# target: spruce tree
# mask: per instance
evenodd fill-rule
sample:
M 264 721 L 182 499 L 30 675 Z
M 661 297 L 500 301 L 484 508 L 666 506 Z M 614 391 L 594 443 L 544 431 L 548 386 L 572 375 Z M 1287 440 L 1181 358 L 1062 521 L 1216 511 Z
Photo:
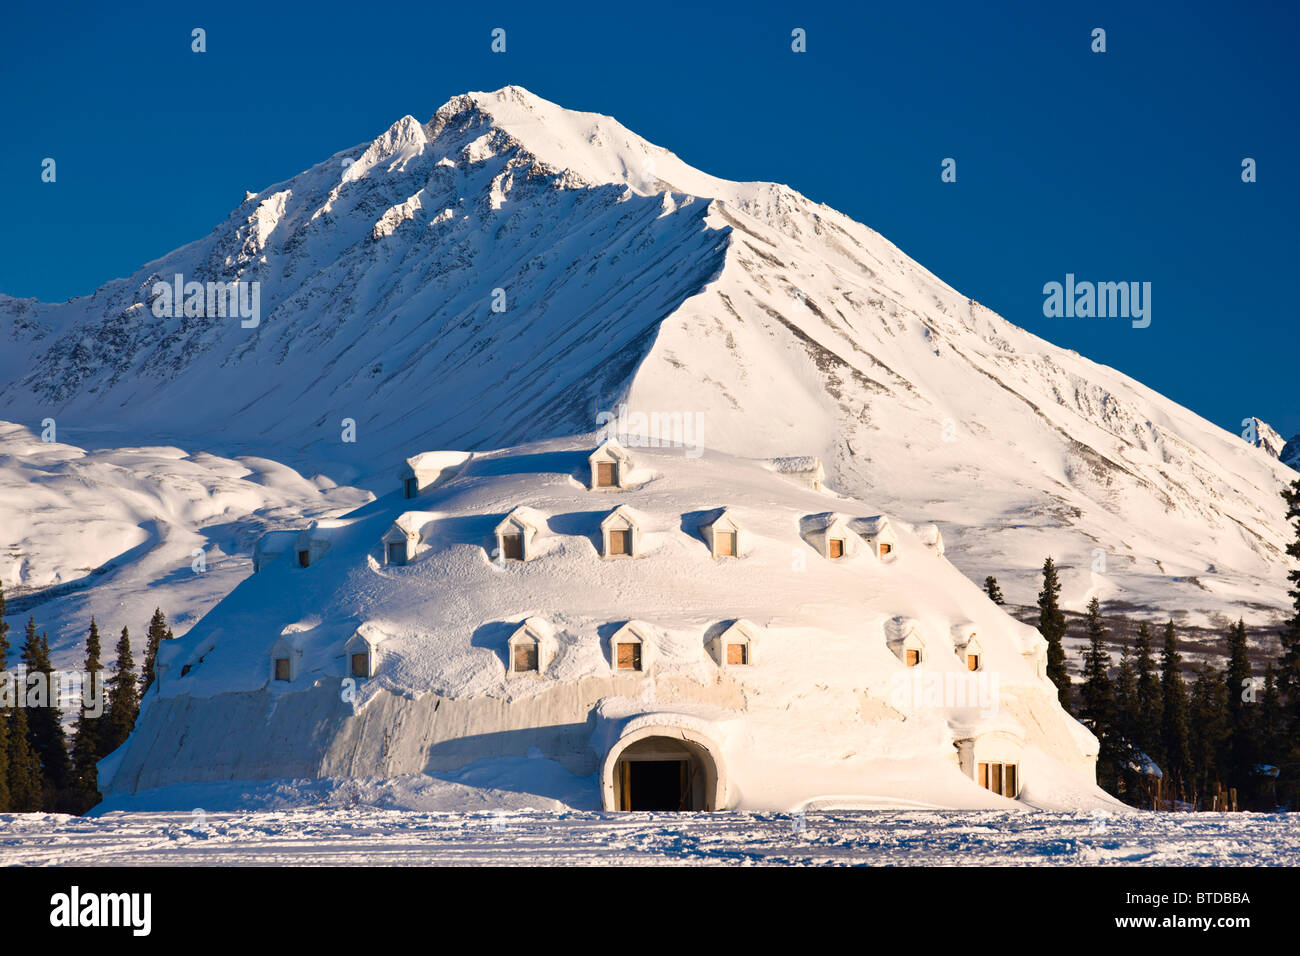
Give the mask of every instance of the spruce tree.
M 100 745 L 102 755 L 108 755 L 124 743 L 134 727 L 139 707 L 138 690 L 128 628 L 124 626 L 116 648 L 116 657 L 113 674 L 107 679 L 108 699 L 106 712 L 101 720 L 104 730 L 104 736 Z
M 1224 787 L 1223 771 L 1229 731 L 1224 677 L 1207 661 L 1200 669 L 1191 691 L 1189 709 L 1189 723 L 1191 730 L 1191 762 L 1193 795 L 1198 805 L 1204 809 L 1211 809 L 1214 796 Z
M 37 635 L 33 618 L 29 617 L 22 659 L 26 667 L 29 682 L 34 674 L 43 675 L 46 689 L 46 700 L 31 708 L 27 718 L 29 740 L 40 761 L 44 794 L 43 808 L 49 810 L 65 810 L 65 799 L 72 781 L 72 770 L 58 702 L 58 688 L 49 654 L 48 639 L 44 634 Z
M 1113 794 L 1117 791 L 1119 768 L 1119 747 L 1115 732 L 1115 706 L 1114 693 L 1108 673 L 1110 657 L 1104 646 L 1106 631 L 1102 622 L 1099 601 L 1094 597 L 1089 603 L 1087 611 L 1087 626 L 1088 646 L 1082 654 L 1083 681 L 1081 685 L 1079 717 L 1098 737 L 1100 748 L 1097 767 L 1098 783 Z
M 1283 715 L 1284 744 L 1275 761 L 1280 769 L 1278 788 L 1283 803 L 1289 805 L 1300 803 L 1300 477 L 1281 492 L 1287 506 L 1286 521 L 1295 523 L 1295 538 L 1287 545 L 1286 553 L 1293 560 L 1287 576 L 1291 584 L 1288 592 L 1292 600 L 1293 614 L 1285 624 L 1280 635 L 1282 650 L 1277 672 L 1278 689 Z
M 104 695 L 100 637 L 95 620 L 92 616 L 86 641 L 86 654 L 84 666 L 86 681 L 83 692 L 83 705 L 79 710 L 76 720 L 72 748 L 72 758 L 78 807 L 76 812 L 83 812 L 99 801 L 96 764 L 103 755 L 99 750 L 102 734 L 97 724 L 105 715 L 101 712 L 98 718 L 90 716 L 85 705 L 89 703 L 93 711 L 95 697 L 100 698 L 101 706 Z
M 1177 648 L 1177 639 L 1174 625 L 1171 619 L 1165 627 L 1161 669 L 1162 719 L 1162 741 L 1165 763 L 1162 768 L 1165 772 L 1167 784 L 1166 795 L 1172 800 L 1180 798 L 1180 789 L 1189 778 L 1190 762 L 1187 690 L 1180 671 L 1182 660 Z
M 1067 712 L 1071 712 L 1071 685 L 1063 642 L 1067 627 L 1065 617 L 1059 606 L 1060 585 L 1053 560 L 1049 555 L 1043 566 L 1043 587 L 1038 596 L 1038 605 L 1040 610 L 1039 629 L 1048 643 L 1046 674 L 1058 689 L 1058 698 Z
M 1275 781 L 1278 768 L 1279 756 L 1283 750 L 1285 738 L 1283 727 L 1283 717 L 1274 668 L 1270 663 L 1265 669 L 1262 692 L 1259 697 L 1259 713 L 1256 739 L 1258 743 L 1260 760 L 1268 769 L 1260 779 L 1261 797 L 1265 799 L 1263 809 L 1275 808 L 1277 796 Z
M 990 575 L 985 578 L 984 588 L 989 598 L 995 603 L 999 605 L 1004 605 L 1005 601 L 995 576 Z
M 1247 650 L 1247 631 L 1242 619 L 1229 631 L 1229 660 L 1225 678 L 1226 731 L 1228 736 L 1224 772 L 1230 785 L 1238 788 L 1242 803 L 1253 803 L 1255 778 L 1254 767 L 1258 760 L 1255 694 Z
M 1134 663 L 1136 675 L 1138 707 L 1133 730 L 1133 739 L 1135 746 L 1163 768 L 1164 752 L 1161 737 L 1162 699 L 1160 681 L 1153 656 L 1150 630 L 1146 622 L 1140 622 L 1137 633 Z
M 1135 743 L 1140 716 L 1140 705 L 1138 697 L 1136 668 L 1126 642 L 1122 647 L 1121 656 L 1114 684 L 1115 706 L 1114 728 L 1113 732 L 1120 761 L 1120 780 L 1122 784 L 1122 797 L 1131 804 L 1136 805 L 1145 798 L 1142 786 L 1145 764 L 1138 755 Z
M 11 808 L 9 788 L 9 761 L 8 730 L 10 723 L 9 708 L 0 706 L 0 812 L 9 812 Z M 6 685 L 0 688 L 0 694 L 10 688 L 10 676 L 7 671 L 8 642 L 7 637 L 8 626 L 4 619 L 6 610 L 2 581 L 0 584 L 0 680 Z
M 142 668 L 140 697 L 143 698 L 153 684 L 155 677 L 156 656 L 161 642 L 167 640 L 172 636 L 165 617 L 160 608 L 156 608 L 148 626 L 145 658 Z
M 29 739 L 26 707 L 14 707 L 9 720 L 8 787 L 12 812 L 37 812 L 42 810 L 44 797 L 40 760 Z

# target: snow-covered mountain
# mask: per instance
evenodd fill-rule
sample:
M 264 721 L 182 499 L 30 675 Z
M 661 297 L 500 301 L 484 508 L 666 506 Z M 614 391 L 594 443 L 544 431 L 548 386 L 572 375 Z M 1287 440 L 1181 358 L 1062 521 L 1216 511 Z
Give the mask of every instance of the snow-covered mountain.
M 1242 423 L 1254 436 L 1253 445 L 1274 458 L 1279 458 L 1286 444 L 1285 440 L 1272 426 L 1258 418 L 1253 417 Z
M 954 562 L 973 577 L 996 573 L 1010 601 L 1032 602 L 1038 566 L 1049 552 L 1064 567 L 1065 603 L 1078 608 L 1092 595 L 1184 613 L 1203 611 L 1267 619 L 1285 604 L 1282 463 L 1118 372 L 1036 338 L 951 288 L 869 228 L 780 184 L 720 181 L 605 117 L 566 110 L 517 87 L 454 97 L 424 124 L 407 115 L 372 142 L 342 151 L 290 180 L 249 195 L 214 232 L 85 297 L 59 306 L 0 297 L 1 416 L 31 424 L 50 416 L 79 441 L 176 445 L 271 457 L 348 482 L 387 472 L 403 457 L 428 448 L 483 449 L 594 430 L 598 414 L 619 409 L 687 416 L 708 448 L 744 456 L 821 455 L 831 486 L 904 518 L 928 517 L 942 523 Z M 259 282 L 257 325 L 234 318 L 154 317 L 156 283 L 186 280 Z M 356 442 L 343 441 L 345 419 L 354 420 Z

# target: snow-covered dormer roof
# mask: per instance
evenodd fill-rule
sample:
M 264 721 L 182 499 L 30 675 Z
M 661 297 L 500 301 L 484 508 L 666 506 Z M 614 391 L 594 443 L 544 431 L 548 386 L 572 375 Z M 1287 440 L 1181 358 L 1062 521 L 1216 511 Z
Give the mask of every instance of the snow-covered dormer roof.
M 422 528 L 433 518 L 429 512 L 404 512 L 393 522 L 383 536 L 383 542 L 400 543 L 404 541 L 415 540 L 419 538 Z
M 540 523 L 534 510 L 525 506 L 517 506 L 508 513 L 505 517 L 494 529 L 494 535 L 508 534 L 517 531 L 529 533 L 536 533 Z
M 365 622 L 359 626 L 345 644 L 345 651 L 350 652 L 354 650 L 360 650 L 364 647 L 373 649 L 384 641 L 388 639 L 388 634 L 373 623 Z
M 852 519 L 850 523 L 853 530 L 862 537 L 867 539 L 882 538 L 897 538 L 895 533 L 888 517 L 883 515 L 877 515 Z
M 591 454 L 588 459 L 590 463 L 609 462 L 618 462 L 624 464 L 630 463 L 630 457 L 628 453 L 615 438 L 611 437 L 602 442 Z
M 553 641 L 555 636 L 554 628 L 546 619 L 534 616 L 523 620 L 512 633 L 509 642 L 513 644 L 523 641 L 534 641 L 540 643 Z
M 399 477 L 404 479 L 413 477 L 422 478 L 439 475 L 445 472 L 454 472 L 466 463 L 471 456 L 471 453 L 458 451 L 431 451 L 417 454 L 407 459 L 399 470 Z
M 615 508 L 602 520 L 601 525 L 602 531 L 612 527 L 625 527 L 639 529 L 640 525 L 639 518 L 628 505 L 620 505 Z
M 927 523 L 917 527 L 916 532 L 923 544 L 942 556 L 945 550 L 943 537 L 937 525 L 933 523 Z
M 739 530 L 741 526 L 732 510 L 724 507 L 720 512 L 700 525 L 701 530 L 710 528 L 715 530 L 728 531 Z

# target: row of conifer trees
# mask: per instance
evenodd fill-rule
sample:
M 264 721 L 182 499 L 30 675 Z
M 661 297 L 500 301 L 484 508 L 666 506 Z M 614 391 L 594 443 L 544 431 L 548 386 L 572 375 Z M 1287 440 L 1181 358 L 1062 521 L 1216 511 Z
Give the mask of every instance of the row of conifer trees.
M 141 699 L 153 681 L 154 661 L 159 643 L 173 637 L 162 610 L 157 608 L 149 623 L 146 659 L 139 673 L 135 668 L 128 628 L 123 627 L 115 649 L 115 660 L 107 669 L 101 659 L 101 641 L 96 621 L 92 618 L 86 639 L 83 676 L 83 696 L 88 704 L 91 694 L 103 695 L 103 707 L 87 707 L 76 701 L 77 713 L 69 740 L 54 689 L 60 682 L 51 662 L 47 634 L 38 632 L 34 618 L 29 617 L 17 675 L 7 669 L 10 646 L 3 591 L 0 586 L 0 669 L 9 685 L 0 702 L 0 812 L 38 811 L 83 813 L 100 801 L 95 764 L 123 744 L 135 725 Z M 28 680 L 35 674 L 45 675 L 45 680 Z
M 1248 656 L 1249 632 L 1241 619 L 1227 630 L 1228 660 L 1222 670 L 1207 661 L 1185 678 L 1176 625 L 1170 619 L 1156 636 L 1146 622 L 1140 623 L 1132 647 L 1123 640 L 1116 660 L 1098 599 L 1089 602 L 1085 623 L 1087 645 L 1081 656 L 1082 681 L 1076 687 L 1070 679 L 1063 641 L 1069 626 L 1059 605 L 1060 583 L 1052 557 L 1047 557 L 1042 570 L 1038 628 L 1048 642 L 1047 674 L 1056 686 L 1061 704 L 1094 732 L 1099 739 L 1098 785 L 1131 805 L 1163 809 L 1300 809 L 1300 569 L 1288 570 L 1293 613 L 1282 629 L 1280 657 L 1255 674 Z M 1282 493 L 1297 534 L 1286 554 L 1300 561 L 1300 482 L 1299 478 Z M 985 590 L 995 602 L 1004 603 L 996 578 L 985 579 Z

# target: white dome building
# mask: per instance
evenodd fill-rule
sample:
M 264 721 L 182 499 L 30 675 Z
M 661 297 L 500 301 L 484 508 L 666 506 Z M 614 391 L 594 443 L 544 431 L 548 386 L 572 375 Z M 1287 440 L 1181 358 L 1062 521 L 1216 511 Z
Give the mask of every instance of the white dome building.
M 562 440 L 471 456 L 435 484 L 420 484 L 418 544 L 391 561 L 375 545 L 410 511 L 408 474 L 385 496 L 328 524 L 328 549 L 309 548 L 309 562 L 267 561 L 165 653 L 165 676 L 147 698 L 133 738 L 101 770 L 106 796 L 198 781 L 397 777 L 478 780 L 578 809 L 641 810 L 794 809 L 804 807 L 1060 807 L 1106 799 L 1095 786 L 1095 738 L 1063 712 L 1037 664 L 1041 636 L 1005 613 L 908 525 L 763 461 L 712 454 L 690 458 L 677 449 L 616 449 L 617 484 L 592 481 L 594 441 Z M 542 782 L 558 775 L 567 780 L 563 798 Z M 519 551 L 501 544 L 508 534 L 527 535 Z

